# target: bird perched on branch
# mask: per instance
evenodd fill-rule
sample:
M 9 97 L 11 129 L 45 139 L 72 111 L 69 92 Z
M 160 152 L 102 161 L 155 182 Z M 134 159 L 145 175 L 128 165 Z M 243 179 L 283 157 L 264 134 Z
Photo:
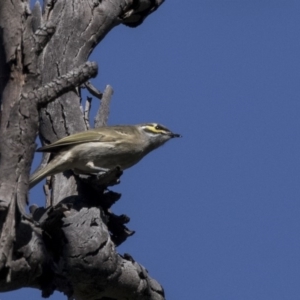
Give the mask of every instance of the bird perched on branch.
M 165 127 L 156 123 L 145 123 L 147 124 L 130 125 L 108 126 L 77 133 L 66 137 L 46 146 L 39 148 L 37 152 L 50 152 L 54 154 L 53 159 L 43 168 L 38 170 L 31 176 L 29 186 L 31 188 L 46 177 L 71 169 L 78 174 L 102 174 L 118 166 L 123 170 L 129 168 L 137 163 L 146 155 L 153 150 L 161 146 L 170 139 L 181 136 L 179 134 L 175 134 Z

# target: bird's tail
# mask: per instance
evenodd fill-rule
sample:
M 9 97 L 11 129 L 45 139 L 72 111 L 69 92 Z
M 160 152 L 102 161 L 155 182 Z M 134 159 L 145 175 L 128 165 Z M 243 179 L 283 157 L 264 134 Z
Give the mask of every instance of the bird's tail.
M 57 169 L 59 168 L 60 163 L 59 159 L 56 158 L 58 157 L 54 157 L 45 167 L 40 168 L 40 166 L 31 176 L 29 182 L 29 190 L 41 181 L 48 176 L 51 176 L 61 171 Z

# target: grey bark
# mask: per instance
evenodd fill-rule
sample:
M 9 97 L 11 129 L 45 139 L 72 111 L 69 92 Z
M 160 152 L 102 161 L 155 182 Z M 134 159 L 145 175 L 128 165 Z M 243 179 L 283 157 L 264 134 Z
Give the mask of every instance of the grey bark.
M 115 248 L 134 232 L 126 228 L 125 224 L 130 220 L 127 216 L 115 216 L 109 207 L 121 197 L 118 193 L 107 192 L 106 187 L 117 183 L 122 172 L 116 168 L 102 178 L 76 178 L 71 171 L 56 175 L 46 185 L 47 202 L 45 208 L 31 207 L 31 214 L 27 214 L 29 172 L 35 149 L 35 140 L 38 133 L 43 143 L 50 143 L 64 136 L 87 129 L 87 114 L 81 111 L 80 87 L 97 74 L 97 65 L 86 60 L 97 45 L 113 27 L 122 24 L 132 27 L 139 26 L 147 16 L 157 9 L 163 0 L 50 0 L 46 1 L 42 10 L 38 2 L 31 13 L 28 1 L 14 0 L 0 0 L 0 7 L 0 199 L 0 292 L 8 291 L 24 287 L 33 287 L 41 289 L 43 297 L 48 297 L 56 290 L 64 292 L 68 297 L 78 299 L 164 299 L 163 289 L 155 280 L 150 278 L 146 270 L 128 255 L 120 256 Z M 103 94 L 89 85 L 90 92 L 103 102 L 95 120 L 95 126 L 105 126 L 109 111 L 109 103 L 113 90 L 108 86 Z

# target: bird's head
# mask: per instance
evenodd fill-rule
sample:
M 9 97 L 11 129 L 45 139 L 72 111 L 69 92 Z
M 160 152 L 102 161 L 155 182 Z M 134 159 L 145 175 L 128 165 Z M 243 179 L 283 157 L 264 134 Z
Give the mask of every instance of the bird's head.
M 145 123 L 147 124 L 142 124 L 138 125 L 138 129 L 139 129 L 141 133 L 143 133 L 146 138 L 149 142 L 149 146 L 151 146 L 154 148 L 156 148 L 162 145 L 169 140 L 173 138 L 180 137 L 182 136 L 179 134 L 174 133 L 164 126 L 160 124 L 156 123 Z

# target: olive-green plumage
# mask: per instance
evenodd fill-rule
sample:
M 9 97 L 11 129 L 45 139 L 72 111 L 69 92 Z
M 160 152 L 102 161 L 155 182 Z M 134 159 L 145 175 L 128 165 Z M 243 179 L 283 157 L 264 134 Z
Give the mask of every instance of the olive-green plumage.
M 54 154 L 53 159 L 43 168 L 35 172 L 30 179 L 30 189 L 47 176 L 53 175 L 71 169 L 80 174 L 97 174 L 102 173 L 119 165 L 123 170 L 129 168 L 135 164 L 151 151 L 159 147 L 172 138 L 181 136 L 173 133 L 165 127 L 156 123 L 148 123 L 146 124 L 102 127 L 95 129 L 77 133 L 66 137 L 46 146 L 40 148 L 36 151 L 43 152 L 50 152 Z

